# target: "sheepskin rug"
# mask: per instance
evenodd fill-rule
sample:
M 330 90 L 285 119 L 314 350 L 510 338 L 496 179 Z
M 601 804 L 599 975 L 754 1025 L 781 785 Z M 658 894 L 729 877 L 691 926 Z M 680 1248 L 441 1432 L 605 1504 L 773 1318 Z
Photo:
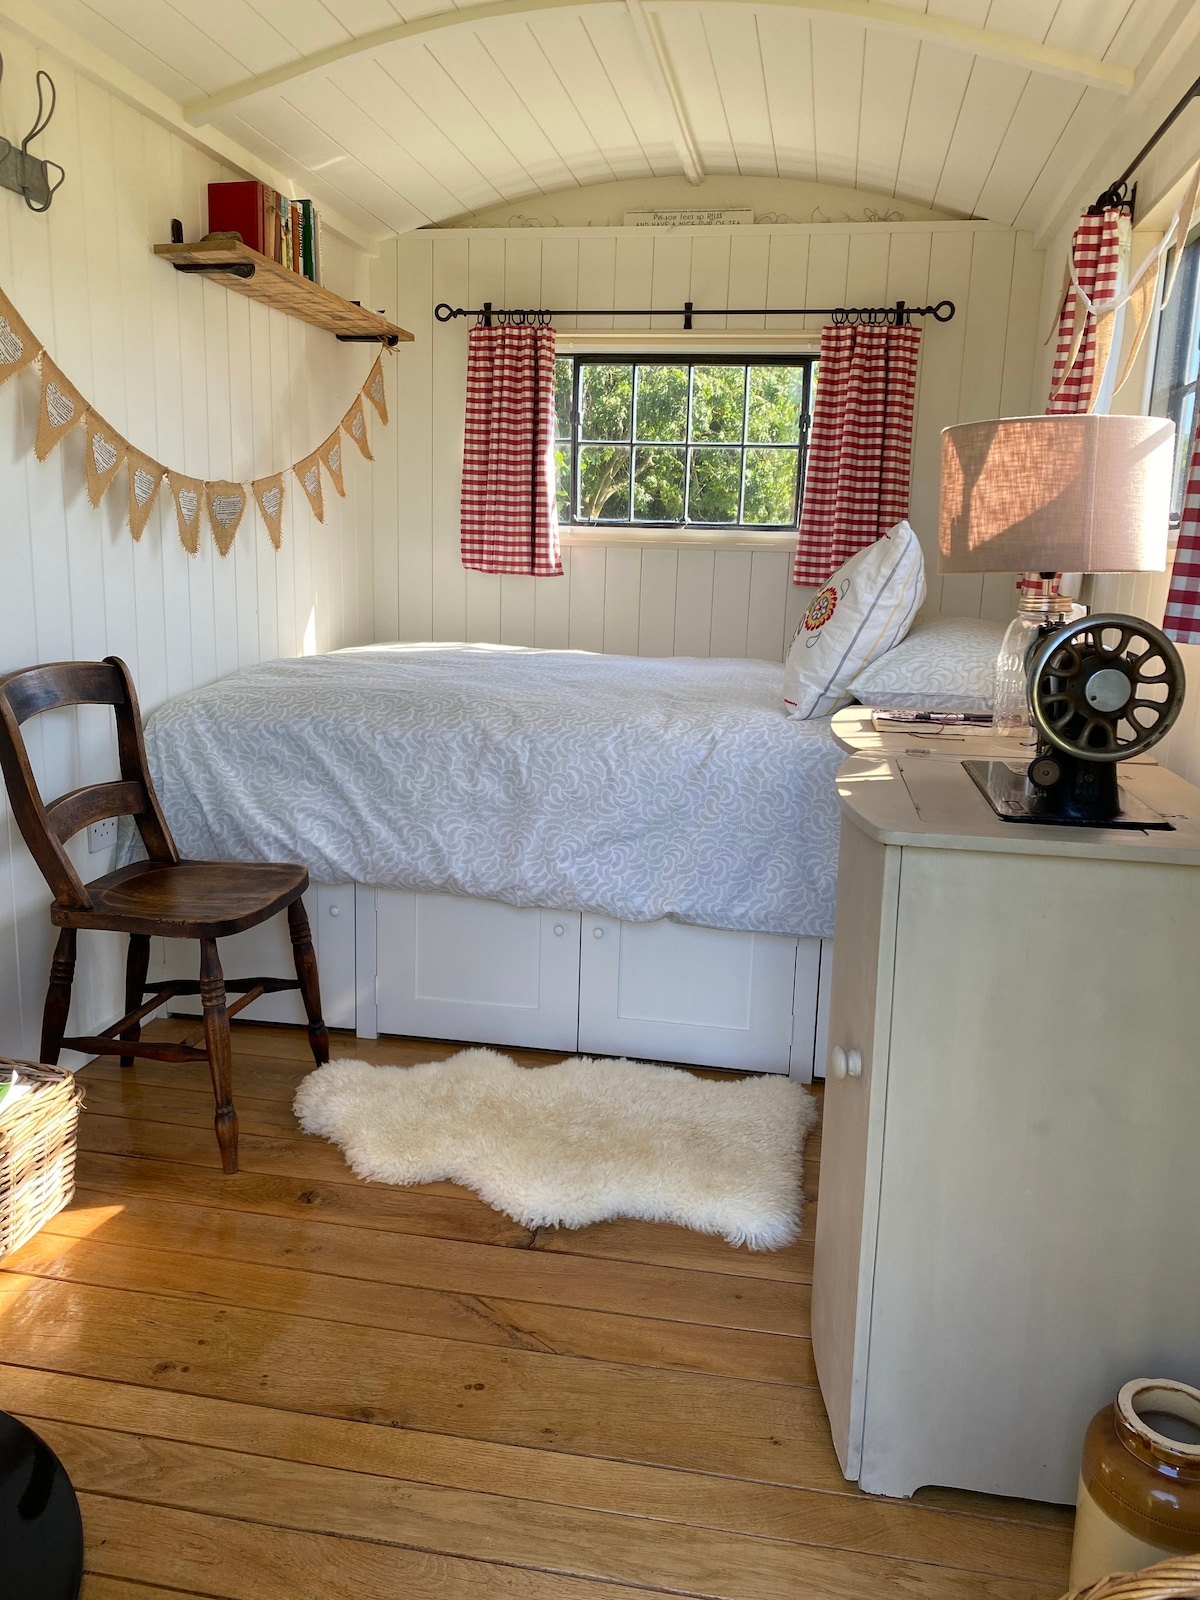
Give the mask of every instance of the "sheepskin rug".
M 294 1109 L 303 1129 L 337 1143 L 359 1178 L 402 1185 L 448 1180 L 470 1187 L 490 1205 L 531 1229 L 550 1226 L 574 1228 L 617 1216 L 671 1222 L 757 1249 L 779 1248 L 799 1237 L 803 1144 L 818 1114 L 815 1099 L 799 1085 L 775 1075 L 713 1082 L 673 1068 L 609 1059 L 574 1058 L 542 1068 L 523 1068 L 496 1051 L 476 1047 L 443 1061 L 402 1068 L 342 1059 L 323 1066 L 300 1083 Z

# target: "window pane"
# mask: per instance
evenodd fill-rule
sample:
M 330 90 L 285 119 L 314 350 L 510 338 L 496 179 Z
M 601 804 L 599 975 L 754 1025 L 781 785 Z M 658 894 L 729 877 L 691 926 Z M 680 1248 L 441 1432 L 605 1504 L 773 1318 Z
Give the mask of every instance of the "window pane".
M 684 514 L 684 450 L 680 448 L 651 448 L 639 447 L 635 453 L 634 518 L 639 521 L 660 522 L 681 522 Z
M 700 523 L 736 523 L 738 516 L 740 461 L 741 453 L 738 449 L 695 449 L 691 454 L 691 475 L 689 497 L 689 521 Z
M 632 388 L 633 366 L 584 363 L 581 368 L 581 437 L 590 440 L 612 440 L 629 439 L 631 434 Z
M 556 434 L 560 437 L 568 439 L 572 432 L 572 421 L 571 417 L 573 376 L 574 361 L 568 357 L 559 357 L 555 363 L 555 390 Z
M 629 486 L 630 446 L 588 446 L 580 449 L 580 514 L 584 519 L 627 520 L 629 516 Z
M 687 367 L 651 364 L 638 367 L 636 439 L 648 441 L 682 442 L 687 438 Z
M 757 443 L 798 443 L 800 436 L 800 418 L 803 401 L 803 367 L 759 366 L 750 368 L 750 388 L 747 440 Z
M 745 385 L 745 370 L 742 366 L 695 366 L 693 377 L 693 401 L 692 438 L 699 442 L 740 442 L 743 436 Z M 736 520 L 736 496 L 734 517 Z
M 555 450 L 557 501 L 557 510 L 560 523 L 568 523 L 571 519 L 571 448 L 569 440 L 557 440 Z
M 743 516 L 743 523 L 753 525 L 791 525 L 795 523 L 798 452 L 788 449 L 747 449 L 746 454 L 746 477 Z

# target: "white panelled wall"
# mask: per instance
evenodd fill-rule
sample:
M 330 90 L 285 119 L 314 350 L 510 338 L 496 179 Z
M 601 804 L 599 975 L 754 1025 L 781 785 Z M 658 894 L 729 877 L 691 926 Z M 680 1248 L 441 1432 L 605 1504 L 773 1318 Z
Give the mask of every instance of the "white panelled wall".
M 1026 413 L 1030 407 L 1043 263 L 1030 235 L 983 222 L 907 222 L 768 226 L 731 230 L 511 229 L 426 230 L 384 245 L 371 270 L 372 301 L 417 335 L 393 363 L 397 428 L 381 445 L 375 549 L 375 638 L 469 640 L 657 655 L 750 656 L 779 661 L 811 593 L 790 584 L 791 548 L 776 541 L 752 548 L 654 540 L 567 545 L 562 579 L 493 576 L 462 569 L 458 520 L 468 322 L 435 323 L 433 305 L 536 307 L 725 306 L 764 307 L 764 315 L 729 322 L 762 340 L 764 330 L 810 328 L 815 340 L 821 323 L 769 316 L 773 306 L 956 302 L 958 315 L 947 325 L 927 320 L 919 373 L 911 519 L 927 552 L 931 609 L 1006 618 L 1014 607 L 1012 580 L 937 576 L 936 533 L 941 428 L 958 421 Z M 613 327 L 613 318 L 590 318 L 581 328 Z M 629 327 L 628 349 L 638 349 L 639 328 Z M 679 327 L 678 319 L 656 318 L 654 327 Z M 720 328 L 725 319 L 705 319 L 704 329 Z
M 150 253 L 179 216 L 190 239 L 204 232 L 207 182 L 237 176 L 48 55 L 42 58 L 21 36 L 2 28 L 6 133 L 31 123 L 34 70 L 45 66 L 58 83 L 58 112 L 40 147 L 66 167 L 67 180 L 46 216 L 29 212 L 16 194 L 0 189 L 0 283 L 60 367 L 115 428 L 156 459 L 196 477 L 242 480 L 280 470 L 318 445 L 338 422 L 374 359 L 374 349 L 346 345 L 222 288 L 177 274 Z M 37 662 L 118 654 L 130 662 L 146 711 L 175 694 L 262 659 L 334 648 L 371 638 L 372 474 L 355 451 L 347 451 L 347 499 L 328 493 L 325 526 L 316 524 L 297 485 L 287 498 L 283 550 L 275 554 L 255 510 L 248 511 L 229 558 L 221 560 L 205 533 L 199 557 L 182 551 L 166 489 L 138 545 L 122 523 L 127 480 L 123 469 L 98 512 L 88 504 L 80 428 L 43 465 L 33 457 L 39 379 L 29 368 L 0 387 L 0 672 Z M 51 946 L 47 892 L 6 809 L 0 834 L 0 1054 L 36 1053 Z M 109 714 L 58 712 L 29 724 L 33 760 L 50 794 L 116 773 Z M 90 1031 L 120 1014 L 122 941 L 83 936 L 72 1027 Z M 365 259 L 329 237 L 333 286 L 365 298 Z M 110 868 L 111 852 L 89 855 L 82 836 L 72 850 L 85 877 Z

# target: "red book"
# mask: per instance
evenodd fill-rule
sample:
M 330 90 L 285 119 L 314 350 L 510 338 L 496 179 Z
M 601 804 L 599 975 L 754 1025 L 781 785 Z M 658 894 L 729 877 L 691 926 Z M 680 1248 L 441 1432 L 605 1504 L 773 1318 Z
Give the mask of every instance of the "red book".
M 208 184 L 208 232 L 236 231 L 248 247 L 264 254 L 263 217 L 263 184 L 254 180 Z

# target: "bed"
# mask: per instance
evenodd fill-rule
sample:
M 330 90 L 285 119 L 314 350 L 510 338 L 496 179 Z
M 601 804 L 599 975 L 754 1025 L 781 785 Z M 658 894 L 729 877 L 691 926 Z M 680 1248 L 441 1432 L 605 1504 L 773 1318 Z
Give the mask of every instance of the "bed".
M 760 661 L 639 658 L 486 646 L 392 644 L 261 664 L 168 702 L 147 723 L 150 767 L 181 853 L 196 858 L 299 861 L 308 867 L 329 1020 L 370 1035 L 378 1030 L 698 1061 L 809 1074 L 817 1046 L 823 948 L 832 933 L 839 820 L 834 775 L 842 758 L 825 720 L 791 721 L 780 710 L 782 667 Z

